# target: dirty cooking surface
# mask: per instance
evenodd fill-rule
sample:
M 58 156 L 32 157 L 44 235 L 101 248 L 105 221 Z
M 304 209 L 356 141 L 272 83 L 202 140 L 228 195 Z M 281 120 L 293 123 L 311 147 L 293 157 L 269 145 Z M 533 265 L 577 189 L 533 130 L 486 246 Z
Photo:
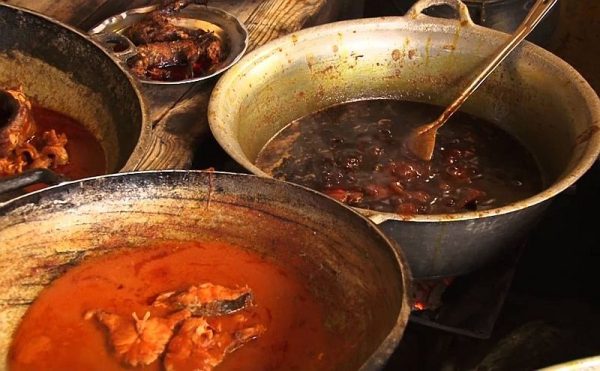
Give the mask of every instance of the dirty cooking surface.
M 127 369 L 164 370 L 213 369 L 222 370 L 243 369 L 247 370 L 296 369 L 304 370 L 333 368 L 338 341 L 325 329 L 320 307 L 292 273 L 253 254 L 231 246 L 217 243 L 162 243 L 152 247 L 111 254 L 90 260 L 70 270 L 43 292 L 29 309 L 14 336 L 9 356 L 10 370 L 50 369 L 61 370 L 114 370 Z
M 491 209 L 532 196 L 541 190 L 542 182 L 540 172 L 531 154 L 515 139 L 495 125 L 461 112 L 455 114 L 439 132 L 433 159 L 429 162 L 414 158 L 402 144 L 411 128 L 430 122 L 438 116 L 441 108 L 427 104 L 383 99 L 350 102 L 328 108 L 292 122 L 271 139 L 258 155 L 256 165 L 274 177 L 301 184 L 323 192 L 352 206 L 380 211 L 404 214 L 442 214 Z

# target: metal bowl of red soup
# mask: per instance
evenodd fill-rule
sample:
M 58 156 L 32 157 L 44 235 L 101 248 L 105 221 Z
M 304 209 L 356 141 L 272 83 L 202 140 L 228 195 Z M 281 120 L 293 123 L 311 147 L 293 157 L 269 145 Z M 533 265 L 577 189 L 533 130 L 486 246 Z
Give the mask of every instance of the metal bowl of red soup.
M 193 171 L 165 171 L 117 174 L 68 183 L 27 194 L 0 206 L 0 324 L 0 362 L 4 369 L 118 370 L 136 367 L 153 370 L 374 370 L 382 368 L 401 338 L 409 315 L 410 273 L 399 249 L 369 219 L 313 190 L 277 180 L 248 175 Z
M 461 1 L 424 1 L 418 2 L 405 16 L 345 21 L 304 30 L 274 41 L 250 53 L 222 77 L 213 92 L 209 106 L 209 123 L 216 140 L 237 162 L 254 174 L 278 178 L 308 186 L 360 210 L 403 247 L 415 278 L 463 275 L 493 261 L 508 249 L 517 248 L 553 197 L 574 183 L 594 163 L 600 151 L 600 102 L 594 91 L 576 71 L 554 55 L 527 42 L 497 69 L 440 132 L 432 161 L 417 160 L 403 145 L 410 129 L 434 120 L 490 54 L 504 42 L 508 35 L 474 25 Z M 421 13 L 429 6 L 442 3 L 455 7 L 459 19 L 432 18 Z
M 148 120 L 140 93 L 134 81 L 124 69 L 100 46 L 83 34 L 56 21 L 35 13 L 7 5 L 0 5 L 0 117 L 0 177 L 15 176 L 32 169 L 49 169 L 68 179 L 75 179 L 115 172 L 124 169 L 133 169 L 142 158 L 149 131 Z

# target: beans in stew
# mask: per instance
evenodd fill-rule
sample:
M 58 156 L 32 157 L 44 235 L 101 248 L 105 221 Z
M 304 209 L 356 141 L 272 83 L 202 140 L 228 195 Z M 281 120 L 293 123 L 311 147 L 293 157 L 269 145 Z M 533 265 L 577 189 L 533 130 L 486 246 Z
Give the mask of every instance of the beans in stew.
M 351 206 L 386 212 L 405 214 L 435 214 L 456 213 L 496 208 L 534 195 L 542 189 L 542 176 L 534 158 L 518 140 L 496 125 L 462 112 L 455 114 L 439 132 L 433 159 L 429 161 L 422 161 L 411 155 L 404 145 L 404 140 L 410 129 L 433 120 L 441 113 L 442 108 L 428 104 L 385 99 L 350 102 L 330 107 L 294 121 L 285 127 L 266 144 L 257 157 L 256 165 L 271 176 L 313 188 Z

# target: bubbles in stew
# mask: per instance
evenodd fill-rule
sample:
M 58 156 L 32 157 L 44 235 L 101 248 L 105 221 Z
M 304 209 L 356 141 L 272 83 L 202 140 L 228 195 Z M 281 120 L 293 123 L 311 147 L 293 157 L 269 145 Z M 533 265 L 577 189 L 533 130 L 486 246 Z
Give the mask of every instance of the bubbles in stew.
M 502 206 L 534 195 L 542 189 L 542 176 L 534 158 L 519 141 L 496 125 L 459 111 L 439 131 L 433 159 L 429 162 L 417 159 L 402 144 L 411 128 L 433 121 L 441 112 L 442 108 L 428 104 L 386 99 L 376 99 L 350 102 L 330 107 L 294 121 L 284 128 L 268 142 L 258 155 L 256 165 L 271 176 L 310 187 L 352 206 L 385 212 L 404 214 L 440 214 L 484 210 Z

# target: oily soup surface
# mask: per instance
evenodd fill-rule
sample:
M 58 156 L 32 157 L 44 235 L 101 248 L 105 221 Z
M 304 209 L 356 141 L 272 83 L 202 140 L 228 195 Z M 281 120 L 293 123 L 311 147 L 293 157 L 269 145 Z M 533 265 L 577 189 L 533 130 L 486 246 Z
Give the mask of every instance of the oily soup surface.
M 227 355 L 216 370 L 332 369 L 337 356 L 332 349 L 340 349 L 339 342 L 324 328 L 321 308 L 291 271 L 274 264 L 254 254 L 229 245 L 217 243 L 162 243 L 152 246 L 93 258 L 70 270 L 42 292 L 26 313 L 14 336 L 9 355 L 10 370 L 117 370 L 125 368 L 116 359 L 105 329 L 96 321 L 83 318 L 87 311 L 100 309 L 130 318 L 134 311 L 140 318 L 148 311 L 155 315 L 150 305 L 157 295 L 166 291 L 179 290 L 205 282 L 234 288 L 247 285 L 252 291 L 254 305 L 238 312 L 250 316 L 251 320 L 266 326 L 266 331 L 259 337 Z M 135 369 L 159 370 L 163 367 L 161 357 L 155 363 Z
M 402 214 L 439 214 L 491 209 L 530 197 L 540 191 L 542 186 L 541 175 L 535 160 L 520 142 L 495 125 L 461 112 L 456 113 L 438 132 L 436 147 L 432 161 L 424 161 L 414 158 L 404 145 L 404 140 L 412 128 L 431 122 L 442 112 L 440 107 L 420 103 L 383 99 L 350 102 L 330 107 L 294 121 L 283 129 L 265 145 L 257 157 L 256 165 L 273 177 L 301 184 L 323 192 L 352 206 Z
M 83 125 L 67 115 L 42 107 L 34 104 L 32 112 L 38 128 L 39 133 L 53 129 L 58 133 L 66 135 L 68 140 L 66 147 L 67 152 L 69 155 L 69 163 L 58 167 L 55 171 L 72 180 L 106 174 L 107 170 L 105 154 L 101 145 L 98 141 Z

